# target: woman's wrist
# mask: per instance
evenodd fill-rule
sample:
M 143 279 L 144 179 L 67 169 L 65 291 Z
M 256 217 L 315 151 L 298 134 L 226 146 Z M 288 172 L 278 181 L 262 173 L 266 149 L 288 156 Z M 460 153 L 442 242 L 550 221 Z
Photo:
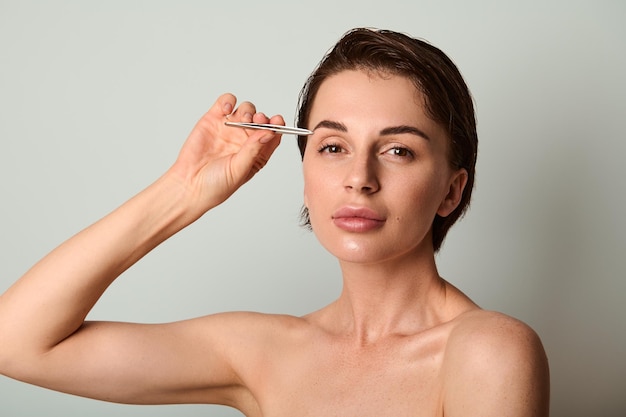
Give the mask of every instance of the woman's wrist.
M 119 210 L 128 210 L 128 219 L 134 219 L 135 225 L 138 229 L 137 236 L 143 236 L 149 250 L 192 223 L 209 209 L 200 207 L 192 189 L 179 178 L 168 171 L 162 176 L 123 206 Z

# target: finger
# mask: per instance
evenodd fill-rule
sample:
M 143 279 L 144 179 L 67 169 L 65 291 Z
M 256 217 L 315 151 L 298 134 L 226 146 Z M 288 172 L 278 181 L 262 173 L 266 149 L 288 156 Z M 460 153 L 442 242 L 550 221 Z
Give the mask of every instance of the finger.
M 264 113 L 260 112 L 259 113 L 255 113 L 253 117 L 253 122 L 262 124 L 269 123 L 270 120 Z
M 268 134 L 263 136 L 259 139 L 259 143 L 262 144 L 266 144 L 270 142 L 274 141 L 278 138 L 279 140 L 282 136 L 283 135 L 279 133 L 276 133 L 272 134 Z
M 280 115 L 276 115 L 269 118 L 262 113 L 261 113 L 263 120 L 258 123 L 267 123 L 284 126 L 285 124 L 284 118 Z M 272 141 L 277 137 L 279 138 L 283 135 L 279 134 L 272 135 L 266 135 L 260 138 L 259 141 L 262 144 L 266 144 Z
M 282 115 L 274 115 L 269 119 L 269 123 L 273 124 L 282 125 L 284 126 L 286 124 Z
M 245 178 L 245 182 L 264 167 L 271 156 L 280 143 L 280 135 L 267 131 L 262 131 L 250 136 L 233 159 L 234 169 L 239 172 L 240 178 Z
M 238 107 L 232 114 L 233 118 L 232 119 L 236 121 L 249 122 L 253 121 L 253 116 L 256 112 L 256 106 L 252 103 L 247 101 L 241 103 Z
M 230 93 L 225 93 L 218 97 L 216 101 L 207 112 L 203 114 L 196 124 L 189 137 L 187 139 L 191 141 L 196 140 L 200 140 L 207 135 L 211 135 L 214 130 L 215 122 L 222 120 L 230 114 L 231 114 L 234 107 L 237 101 L 236 97 Z
M 220 118 L 228 115 L 232 113 L 237 101 L 237 97 L 230 93 L 225 93 L 218 97 L 215 103 L 209 111 L 213 115 Z

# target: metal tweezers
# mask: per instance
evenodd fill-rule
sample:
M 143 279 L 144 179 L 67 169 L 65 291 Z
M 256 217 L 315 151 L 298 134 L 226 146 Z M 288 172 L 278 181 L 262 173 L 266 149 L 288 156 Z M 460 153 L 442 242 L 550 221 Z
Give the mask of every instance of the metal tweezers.
M 292 134 L 302 136 L 312 135 L 313 131 L 306 129 L 294 127 L 288 127 L 280 125 L 270 124 L 251 123 L 239 122 L 231 122 L 227 121 L 224 125 L 249 129 L 269 130 L 276 133 L 285 134 Z

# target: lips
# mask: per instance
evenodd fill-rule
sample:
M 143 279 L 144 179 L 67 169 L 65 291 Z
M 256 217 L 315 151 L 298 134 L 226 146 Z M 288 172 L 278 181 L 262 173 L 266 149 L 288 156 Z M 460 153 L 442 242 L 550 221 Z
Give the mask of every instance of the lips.
M 336 226 L 343 230 L 351 232 L 368 232 L 379 228 L 383 226 L 385 222 L 385 218 L 373 210 L 365 207 L 342 207 L 333 214 L 333 221 Z

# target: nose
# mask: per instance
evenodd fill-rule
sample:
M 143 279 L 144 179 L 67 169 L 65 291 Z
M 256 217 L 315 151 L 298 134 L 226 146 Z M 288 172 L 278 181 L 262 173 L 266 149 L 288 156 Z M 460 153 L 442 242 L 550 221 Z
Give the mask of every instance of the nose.
M 378 179 L 377 166 L 375 158 L 370 155 L 365 154 L 353 156 L 348 164 L 344 183 L 345 189 L 370 194 L 379 190 L 380 186 Z

